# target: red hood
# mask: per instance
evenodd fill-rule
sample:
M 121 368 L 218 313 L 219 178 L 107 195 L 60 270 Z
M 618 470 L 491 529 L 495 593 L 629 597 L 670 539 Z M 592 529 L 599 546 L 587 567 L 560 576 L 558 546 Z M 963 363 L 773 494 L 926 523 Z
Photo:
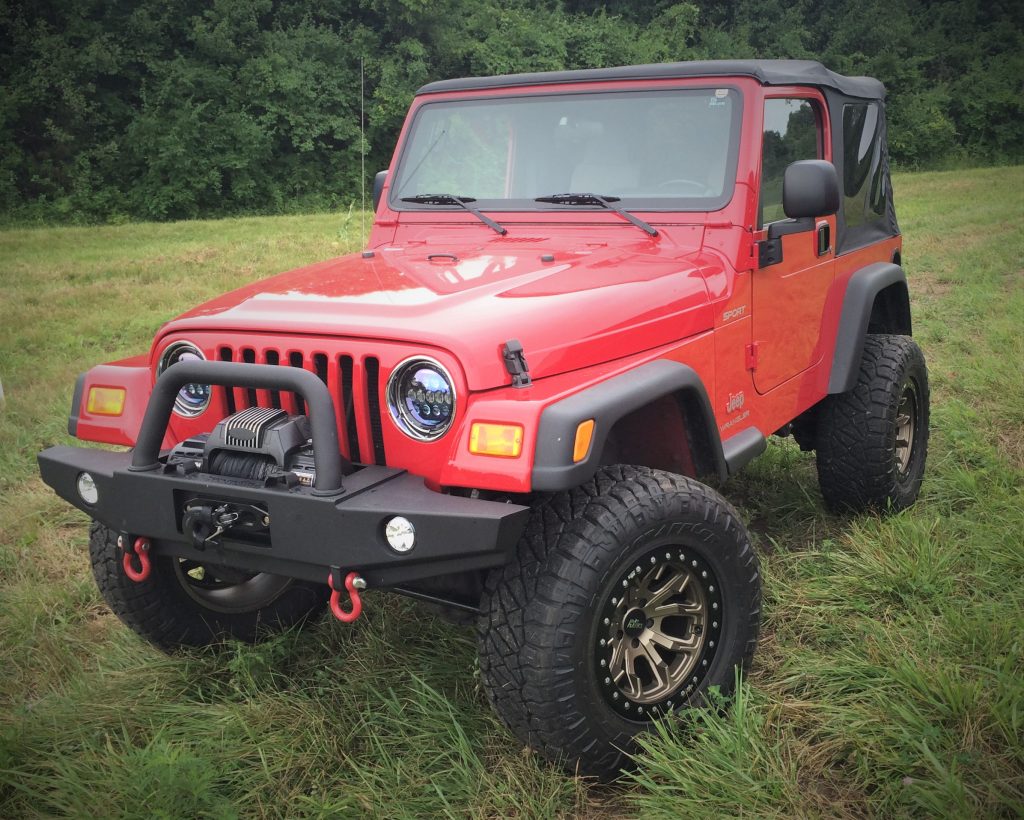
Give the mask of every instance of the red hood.
M 459 359 L 472 391 L 510 383 L 500 352 L 503 344 L 514 337 L 522 342 L 534 379 L 596 364 L 655 347 L 710 329 L 714 323 L 704 279 L 723 272 L 718 258 L 699 252 L 701 230 L 695 229 L 686 235 L 691 247 L 644 238 L 617 244 L 579 242 L 570 250 L 549 251 L 544 240 L 526 242 L 500 237 L 472 244 L 434 243 L 379 249 L 371 259 L 354 254 L 308 266 L 248 285 L 200 306 L 164 326 L 160 335 L 198 330 L 274 332 L 390 340 L 445 349 Z M 554 261 L 543 261 L 544 253 L 554 253 Z

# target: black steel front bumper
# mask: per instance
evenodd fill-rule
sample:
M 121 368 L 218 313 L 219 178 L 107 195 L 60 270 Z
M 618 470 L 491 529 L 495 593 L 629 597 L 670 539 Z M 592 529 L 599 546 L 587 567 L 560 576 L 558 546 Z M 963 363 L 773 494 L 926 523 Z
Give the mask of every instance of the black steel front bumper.
M 267 572 L 324 583 L 331 567 L 358 571 L 371 586 L 393 586 L 440 575 L 501 565 L 510 557 L 529 516 L 527 507 L 437 493 L 427 488 L 423 479 L 398 469 L 370 465 L 342 477 L 333 403 L 324 384 L 312 373 L 292 368 L 208 362 L 174 364 L 157 381 L 133 453 L 118 453 L 88 448 L 57 446 L 38 455 L 41 477 L 61 497 L 117 532 L 150 538 L 153 552 L 259 572 Z M 317 476 L 316 487 L 288 486 L 198 472 L 186 474 L 167 465 L 157 452 L 179 387 L 189 382 L 293 390 L 304 396 L 310 411 Z M 265 510 L 269 519 L 269 538 L 260 544 L 232 538 L 230 532 L 200 551 L 182 526 L 185 504 L 196 499 L 253 505 Z M 415 525 L 415 546 L 403 555 L 390 548 L 384 534 L 387 521 L 399 514 Z M 76 484 L 83 471 L 93 476 L 99 498 L 92 506 L 81 498 Z

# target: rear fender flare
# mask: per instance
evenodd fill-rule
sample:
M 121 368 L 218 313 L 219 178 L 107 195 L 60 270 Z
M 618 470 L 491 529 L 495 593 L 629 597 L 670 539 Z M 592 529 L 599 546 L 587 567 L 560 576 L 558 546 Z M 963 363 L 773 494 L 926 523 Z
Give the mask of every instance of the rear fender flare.
M 898 264 L 882 262 L 869 265 L 853 273 L 848 282 L 843 300 L 828 388 L 829 395 L 847 392 L 855 385 L 865 341 L 877 296 L 885 289 L 894 286 L 901 292 L 899 298 L 906 307 L 900 312 L 905 313 L 904 327 L 898 329 L 910 334 L 909 305 L 905 272 Z

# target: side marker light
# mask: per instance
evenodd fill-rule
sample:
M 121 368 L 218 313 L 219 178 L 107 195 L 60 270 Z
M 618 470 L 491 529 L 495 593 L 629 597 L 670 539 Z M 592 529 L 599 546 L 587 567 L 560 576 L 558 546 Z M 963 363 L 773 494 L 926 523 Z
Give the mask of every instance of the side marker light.
M 573 462 L 577 463 L 583 460 L 589 453 L 595 426 L 595 419 L 590 419 L 580 423 L 577 428 L 574 444 L 573 453 Z

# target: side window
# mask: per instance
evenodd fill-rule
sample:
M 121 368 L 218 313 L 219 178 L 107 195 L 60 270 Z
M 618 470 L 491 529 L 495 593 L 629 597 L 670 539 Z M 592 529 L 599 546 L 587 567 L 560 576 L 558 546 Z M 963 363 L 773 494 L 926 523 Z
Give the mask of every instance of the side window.
M 783 177 L 786 167 L 794 161 L 821 158 L 821 118 L 816 101 L 800 98 L 770 98 L 765 101 L 762 152 L 762 173 L 760 195 L 760 211 L 759 228 L 771 222 L 786 219 L 782 204 Z
M 875 221 L 886 212 L 886 193 L 883 176 L 878 105 L 874 103 L 846 104 L 843 109 L 843 142 L 844 148 L 843 209 L 846 226 L 853 227 Z

